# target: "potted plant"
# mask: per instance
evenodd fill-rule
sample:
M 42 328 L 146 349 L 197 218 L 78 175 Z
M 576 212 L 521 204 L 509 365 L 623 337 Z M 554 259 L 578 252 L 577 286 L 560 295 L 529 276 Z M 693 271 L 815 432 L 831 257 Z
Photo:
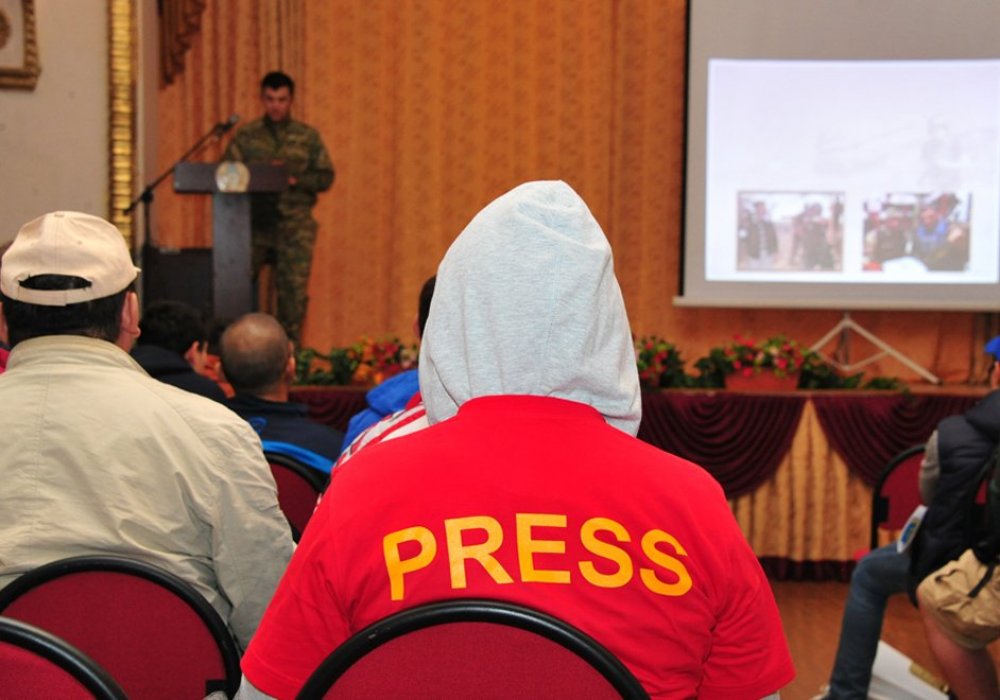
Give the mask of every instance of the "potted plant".
M 724 386 L 728 389 L 740 391 L 790 391 L 797 387 L 799 372 L 810 353 L 801 349 L 797 342 L 782 335 L 773 336 L 762 341 L 758 341 L 737 334 L 727 346 L 712 348 L 708 356 L 699 360 L 696 365 L 702 373 L 699 384 L 703 386 Z
M 684 362 L 679 351 L 674 344 L 654 335 L 650 335 L 634 341 L 637 366 L 641 389 L 650 390 L 691 386 L 691 378 L 685 373 Z

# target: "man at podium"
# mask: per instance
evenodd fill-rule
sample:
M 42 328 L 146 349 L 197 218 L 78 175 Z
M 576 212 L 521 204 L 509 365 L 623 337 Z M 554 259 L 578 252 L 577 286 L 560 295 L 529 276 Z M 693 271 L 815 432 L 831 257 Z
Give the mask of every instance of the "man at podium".
M 251 202 L 253 275 L 256 283 L 263 265 L 272 265 L 277 299 L 275 314 L 293 341 L 298 342 L 307 305 L 307 288 L 317 227 L 312 211 L 319 192 L 329 189 L 334 179 L 334 169 L 318 131 L 302 122 L 292 119 L 290 113 L 294 95 L 294 81 L 283 72 L 270 72 L 261 81 L 261 99 L 265 115 L 238 129 L 225 151 L 224 159 L 284 166 L 288 173 L 288 189 L 278 194 L 255 194 Z

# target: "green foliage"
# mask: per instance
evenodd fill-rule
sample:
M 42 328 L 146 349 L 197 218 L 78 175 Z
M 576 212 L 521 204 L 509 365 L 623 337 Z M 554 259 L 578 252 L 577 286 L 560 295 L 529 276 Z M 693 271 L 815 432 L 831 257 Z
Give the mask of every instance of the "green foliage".
M 687 375 L 684 369 L 684 362 L 679 351 L 674 344 L 656 336 L 644 336 L 634 345 L 641 389 L 648 390 L 688 387 L 692 385 L 692 378 Z
M 301 348 L 296 353 L 296 368 L 295 385 L 351 385 L 358 362 L 349 352 L 349 348 L 333 348 L 327 355 L 311 348 Z
M 646 390 L 681 388 L 725 389 L 727 376 L 735 372 L 750 376 L 768 370 L 779 376 L 798 373 L 798 388 L 808 390 L 850 389 L 881 390 L 905 390 L 905 385 L 896 377 L 874 377 L 865 382 L 863 373 L 844 376 L 816 353 L 806 350 L 782 334 L 759 342 L 737 335 L 730 344 L 711 348 L 708 354 L 694 363 L 698 376 L 686 374 L 684 360 L 675 344 L 653 334 L 633 342 L 641 389 Z M 364 336 L 357 344 L 343 348 L 333 348 L 325 354 L 310 347 L 297 350 L 295 385 L 372 385 L 416 365 L 417 347 L 404 345 L 397 338 L 373 339 Z
M 841 375 L 832 365 L 822 359 L 817 353 L 809 352 L 800 373 L 798 388 L 809 390 L 852 389 L 858 388 L 863 377 L 863 373 L 846 376 Z
M 868 390 L 881 390 L 908 391 L 908 389 L 902 381 L 895 377 L 874 377 L 864 384 L 863 389 Z

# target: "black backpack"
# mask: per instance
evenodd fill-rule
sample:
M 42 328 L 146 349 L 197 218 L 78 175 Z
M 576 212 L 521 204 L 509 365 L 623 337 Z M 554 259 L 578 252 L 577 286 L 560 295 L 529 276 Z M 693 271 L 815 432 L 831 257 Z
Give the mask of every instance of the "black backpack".
M 1000 553 L 1000 478 L 995 469 L 1000 451 L 995 451 L 978 470 L 973 478 L 950 484 L 948 492 L 935 499 L 933 508 L 928 509 L 911 547 L 908 592 L 912 601 L 916 604 L 916 588 L 924 578 L 949 562 L 958 559 L 965 550 L 974 548 L 979 559 L 987 563 L 995 561 Z M 975 501 L 985 479 L 990 479 L 986 506 Z

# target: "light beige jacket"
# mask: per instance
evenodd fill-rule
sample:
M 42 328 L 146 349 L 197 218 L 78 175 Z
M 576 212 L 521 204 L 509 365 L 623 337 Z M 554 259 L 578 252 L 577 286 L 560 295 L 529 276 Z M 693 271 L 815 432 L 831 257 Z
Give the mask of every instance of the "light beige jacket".
M 50 336 L 22 342 L 12 350 L 6 373 L 0 376 L 3 435 L 0 450 L 0 588 L 31 568 L 57 559 L 82 554 L 114 554 L 135 557 L 160 566 L 193 584 L 224 617 L 245 649 L 294 550 L 289 529 L 276 501 L 276 488 L 256 434 L 247 423 L 220 404 L 151 379 L 123 350 L 108 342 L 75 336 Z

